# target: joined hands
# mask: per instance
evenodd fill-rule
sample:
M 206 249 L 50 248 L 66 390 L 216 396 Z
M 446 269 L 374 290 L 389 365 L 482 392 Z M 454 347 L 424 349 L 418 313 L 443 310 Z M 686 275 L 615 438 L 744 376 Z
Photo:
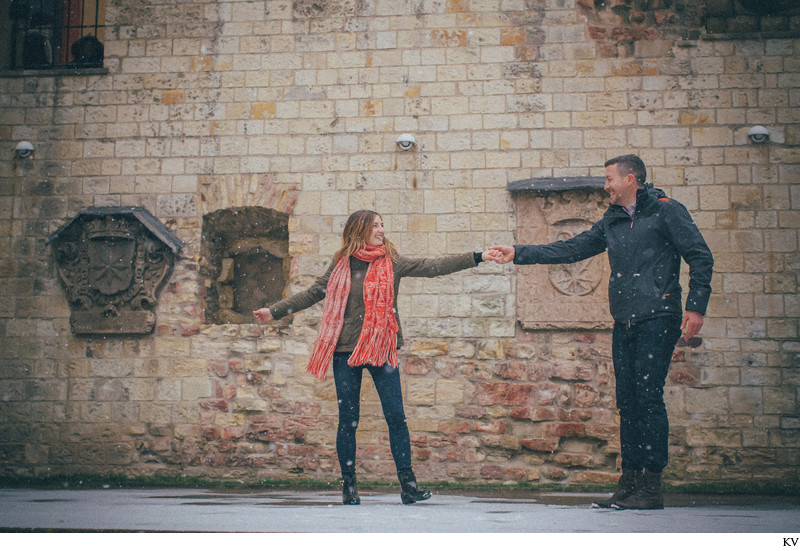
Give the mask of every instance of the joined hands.
M 502 255 L 498 251 L 491 249 L 482 252 L 482 261 L 494 261 L 500 263 Z
M 485 254 L 489 253 L 493 253 L 490 259 L 499 264 L 504 264 L 512 262 L 515 256 L 515 251 L 514 247 L 508 246 L 496 245 L 491 247 Z

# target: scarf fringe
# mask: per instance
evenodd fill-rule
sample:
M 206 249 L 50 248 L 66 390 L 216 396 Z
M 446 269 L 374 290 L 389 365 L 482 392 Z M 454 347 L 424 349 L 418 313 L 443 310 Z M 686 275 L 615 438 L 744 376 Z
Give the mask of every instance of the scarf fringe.
M 348 360 L 348 365 L 353 366 L 363 365 L 367 364 L 377 366 L 382 366 L 388 363 L 393 367 L 397 367 L 397 330 L 391 328 L 385 327 L 383 328 L 375 328 L 367 332 L 360 337 L 355 349 Z
M 331 362 L 333 354 L 333 348 L 323 350 L 322 347 L 315 346 L 308 364 L 306 370 L 321 381 L 325 381 L 327 378 L 327 372 Z

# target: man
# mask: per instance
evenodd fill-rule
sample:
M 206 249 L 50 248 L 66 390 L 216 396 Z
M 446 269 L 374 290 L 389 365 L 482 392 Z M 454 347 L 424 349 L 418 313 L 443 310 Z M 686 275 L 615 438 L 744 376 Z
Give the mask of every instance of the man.
M 602 218 L 588 230 L 568 240 L 535 246 L 495 246 L 503 255 L 499 263 L 532 264 L 573 263 L 607 251 L 611 270 L 609 289 L 610 310 L 614 321 L 612 352 L 616 382 L 616 398 L 619 411 L 622 469 L 618 490 L 608 499 L 593 503 L 598 507 L 625 509 L 662 509 L 661 474 L 667 464 L 668 452 L 668 419 L 663 397 L 664 385 L 674 347 L 684 328 L 686 341 L 700 332 L 710 295 L 713 261 L 712 254 L 685 207 L 651 185 L 646 183 L 646 169 L 642 160 L 633 154 L 607 160 L 605 190 L 610 194 L 610 205 Z M 689 289 L 685 310 L 681 317 L 681 287 L 679 282 L 681 257 L 689 264 Z

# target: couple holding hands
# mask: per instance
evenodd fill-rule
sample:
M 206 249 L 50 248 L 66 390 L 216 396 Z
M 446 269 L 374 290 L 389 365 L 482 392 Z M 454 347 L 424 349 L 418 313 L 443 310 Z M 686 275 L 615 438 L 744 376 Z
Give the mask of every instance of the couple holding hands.
M 343 504 L 360 504 L 356 483 L 356 432 L 359 420 L 361 379 L 365 369 L 372 376 L 389 430 L 389 441 L 400 484 L 402 502 L 406 505 L 431 498 L 431 493 L 418 487 L 411 463 L 410 439 L 404 412 L 397 355 L 404 342 L 397 310 L 397 295 L 402 277 L 437 277 L 476 266 L 484 260 L 502 264 L 571 263 L 608 251 L 612 275 L 609 287 L 611 312 L 615 322 L 612 349 L 617 386 L 617 405 L 621 414 L 622 474 L 617 492 L 595 506 L 644 509 L 663 508 L 660 474 L 667 462 L 668 422 L 662 393 L 672 351 L 684 327 L 687 341 L 700 330 L 708 301 L 713 261 L 709 249 L 685 208 L 647 183 L 644 163 L 632 154 L 607 161 L 605 190 L 609 193 L 611 203 L 603 218 L 587 231 L 568 240 L 537 246 L 494 246 L 486 251 L 428 259 L 412 259 L 401 256 L 386 235 L 381 215 L 365 209 L 351 214 L 344 227 L 341 246 L 325 273 L 307 290 L 252 313 L 263 323 L 310 307 L 325 298 L 320 330 L 306 370 L 324 381 L 332 364 L 339 411 L 336 447 L 343 480 L 342 495 Z M 683 318 L 679 279 L 681 257 L 690 265 L 690 289 Z

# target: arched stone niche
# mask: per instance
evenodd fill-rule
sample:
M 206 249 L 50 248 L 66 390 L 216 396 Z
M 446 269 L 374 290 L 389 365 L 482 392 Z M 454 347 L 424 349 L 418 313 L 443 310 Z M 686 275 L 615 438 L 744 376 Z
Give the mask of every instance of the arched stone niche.
M 243 323 L 254 323 L 252 311 L 263 306 L 267 306 L 281 299 L 288 281 L 290 265 L 288 250 L 288 214 L 264 207 L 251 206 L 217 210 L 203 216 L 200 274 L 204 281 L 205 295 L 203 302 L 205 322 L 210 324 Z
M 63 285 L 71 312 L 70 323 L 73 335 L 131 335 L 151 333 L 155 326 L 158 295 L 172 273 L 175 256 L 183 246 L 182 242 L 165 226 L 144 208 L 135 207 L 95 207 L 80 211 L 75 217 L 51 235 L 48 241 L 51 245 L 59 277 Z
M 610 272 L 607 255 L 600 255 L 571 264 L 521 266 L 517 268 L 517 315 L 520 325 L 527 330 L 576 329 L 605 329 L 613 326 L 608 307 L 607 289 Z M 567 178 L 540 178 L 511 182 L 506 189 L 512 193 L 515 205 L 517 228 L 516 243 L 537 245 L 568 239 L 590 228 L 594 222 L 600 219 L 607 208 L 607 194 L 603 191 L 604 177 L 571 177 Z

